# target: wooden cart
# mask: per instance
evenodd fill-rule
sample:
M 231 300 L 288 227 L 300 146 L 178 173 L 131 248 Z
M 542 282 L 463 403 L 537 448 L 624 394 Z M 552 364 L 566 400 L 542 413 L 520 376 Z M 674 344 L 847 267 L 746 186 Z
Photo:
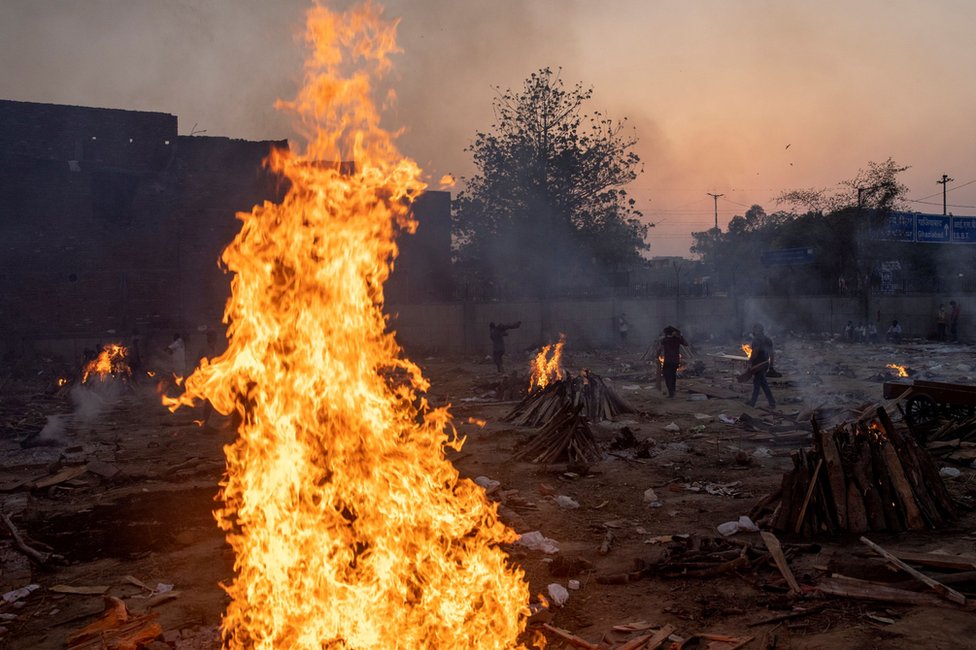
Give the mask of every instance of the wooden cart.
M 915 380 L 911 382 L 890 381 L 883 384 L 883 395 L 885 399 L 901 399 L 899 406 L 912 433 L 923 442 L 927 432 L 944 420 L 972 416 L 976 411 L 976 386 L 932 381 Z

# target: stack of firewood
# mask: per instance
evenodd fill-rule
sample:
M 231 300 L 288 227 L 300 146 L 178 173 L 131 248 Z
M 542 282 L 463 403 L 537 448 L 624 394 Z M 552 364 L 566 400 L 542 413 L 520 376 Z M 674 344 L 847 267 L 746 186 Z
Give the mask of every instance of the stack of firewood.
M 780 490 L 762 499 L 751 512 L 752 518 L 779 531 L 807 536 L 847 532 L 896 531 L 943 527 L 957 518 L 956 507 L 930 457 L 911 437 L 896 429 L 885 410 L 879 407 L 874 418 L 839 425 L 832 430 L 821 430 L 814 419 L 813 450 L 796 450 L 792 456 L 794 468 L 784 474 Z
M 613 389 L 609 382 L 598 375 L 583 370 L 575 377 L 566 377 L 549 383 L 543 388 L 530 391 L 503 419 L 514 424 L 524 426 L 539 426 L 549 423 L 556 414 L 561 412 L 566 405 L 579 406 L 588 419 L 594 422 L 611 419 L 618 414 L 637 412 L 634 408 L 623 400 Z
M 528 443 L 512 457 L 517 460 L 527 460 L 534 463 L 549 463 L 562 461 L 587 463 L 600 460 L 602 455 L 586 417 L 582 414 L 580 406 L 564 403 L 555 412 L 549 420 L 533 437 Z

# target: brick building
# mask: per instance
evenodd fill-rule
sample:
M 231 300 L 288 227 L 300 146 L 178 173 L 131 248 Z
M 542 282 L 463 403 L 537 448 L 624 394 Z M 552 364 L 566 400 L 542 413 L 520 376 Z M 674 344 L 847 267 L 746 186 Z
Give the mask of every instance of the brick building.
M 261 165 L 273 147 L 288 147 L 287 141 L 247 141 L 216 137 L 178 136 L 176 116 L 160 113 L 46 104 L 0 100 L 0 348 L 9 354 L 42 349 L 73 356 L 92 342 L 126 338 L 137 328 L 145 336 L 165 341 L 177 330 L 193 338 L 202 328 L 218 326 L 229 289 L 229 279 L 217 266 L 218 255 L 241 227 L 233 215 L 263 201 L 281 199 L 285 184 Z M 413 240 L 401 242 L 402 254 L 388 292 L 389 301 L 428 299 L 449 295 L 450 237 L 450 196 L 435 191 L 417 201 L 417 214 L 422 224 Z

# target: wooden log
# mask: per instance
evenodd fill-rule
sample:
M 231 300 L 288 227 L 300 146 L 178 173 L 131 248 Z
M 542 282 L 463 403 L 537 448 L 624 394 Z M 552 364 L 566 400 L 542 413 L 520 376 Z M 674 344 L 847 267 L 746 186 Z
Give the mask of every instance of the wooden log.
M 958 513 L 955 502 L 949 493 L 942 478 L 927 452 L 919 447 L 914 438 L 904 436 L 894 426 L 883 407 L 878 407 L 878 419 L 882 427 L 893 441 L 901 453 L 909 457 L 919 476 L 919 483 L 926 491 L 942 518 L 951 522 L 957 518 Z
M 862 536 L 859 540 L 887 560 L 913 577 L 921 581 L 942 597 L 961 605 L 965 605 L 967 601 L 965 596 L 953 589 L 942 584 L 910 566 L 867 538 Z
M 897 499 L 887 466 L 884 461 L 883 444 L 873 433 L 870 446 L 874 482 L 878 489 L 879 495 L 881 497 L 886 524 L 886 530 L 894 532 L 900 532 L 906 529 L 904 510 L 897 504 Z
M 920 530 L 926 527 L 925 521 L 917 504 L 913 490 L 906 476 L 900 460 L 890 440 L 880 442 L 881 451 L 885 466 L 887 467 L 894 491 L 905 515 L 906 526 L 910 530 Z
M 879 490 L 873 479 L 871 449 L 870 451 L 871 435 L 868 431 L 858 437 L 857 446 L 855 450 L 856 457 L 853 466 L 853 479 L 862 498 L 869 529 L 875 531 L 885 530 L 886 524 L 884 513 L 884 507 Z
M 823 459 L 819 458 L 813 473 L 797 517 L 793 532 L 799 534 L 806 517 L 807 510 L 812 496 L 816 489 L 820 474 L 820 471 L 823 465 Z
M 637 637 L 616 648 L 616 650 L 655 650 L 663 644 L 674 631 L 675 626 L 668 624 L 663 626 L 655 632 Z
M 784 473 L 781 483 L 780 491 L 782 496 L 777 517 L 774 518 L 773 525 L 774 530 L 788 532 L 792 530 L 791 524 L 794 522 L 793 507 L 793 486 L 795 481 L 796 469 Z
M 789 566 L 778 539 L 771 533 L 761 530 L 760 534 L 776 565 L 789 587 L 791 595 L 799 595 L 801 591 L 800 587 L 792 571 Z
M 760 517 L 762 513 L 769 506 L 781 498 L 782 494 L 782 489 L 780 488 L 768 494 L 753 506 L 749 513 L 750 518 L 755 521 Z
M 545 622 L 542 627 L 565 642 L 577 647 L 586 650 L 599 650 L 600 646 L 589 642 L 565 630 L 553 626 Z
M 868 531 L 868 521 L 864 502 L 863 498 L 860 494 L 854 481 L 849 481 L 847 486 L 848 526 L 849 532 L 860 534 Z
M 864 599 L 914 605 L 959 607 L 933 594 L 921 593 L 894 588 L 882 583 L 852 579 L 823 578 L 817 585 L 817 590 L 825 594 Z M 969 611 L 976 609 L 971 603 L 961 608 Z
M 825 469 L 828 480 L 829 490 L 829 496 L 833 505 L 834 518 L 841 530 L 848 530 L 846 497 L 847 493 L 845 478 L 839 453 L 832 434 L 821 429 L 815 425 L 814 432 L 814 437 L 819 438 L 819 447 L 826 465 Z
M 898 550 L 891 553 L 903 561 L 935 568 L 947 569 L 965 571 L 976 570 L 976 558 L 972 558 L 938 553 L 923 553 Z
M 28 545 L 23 536 L 6 513 L 1 513 L 0 517 L 10 533 L 18 549 L 31 559 L 32 559 L 42 566 L 53 559 L 64 559 L 59 555 L 38 550 Z

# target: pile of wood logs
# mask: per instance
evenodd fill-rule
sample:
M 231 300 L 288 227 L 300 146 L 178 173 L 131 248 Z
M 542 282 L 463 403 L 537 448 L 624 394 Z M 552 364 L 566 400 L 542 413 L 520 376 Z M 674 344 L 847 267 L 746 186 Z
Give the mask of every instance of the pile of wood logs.
M 527 460 L 534 463 L 548 463 L 564 461 L 571 462 L 594 462 L 601 459 L 602 455 L 580 405 L 564 403 L 555 412 L 549 420 L 524 447 L 512 457 L 517 460 Z
M 581 407 L 584 415 L 592 422 L 611 419 L 618 414 L 637 412 L 634 408 L 623 400 L 613 389 L 609 382 L 598 375 L 583 370 L 575 377 L 567 377 L 551 382 L 543 388 L 530 391 L 503 419 L 514 424 L 524 426 L 541 426 L 547 423 L 568 404 Z
M 875 417 L 839 425 L 832 430 L 821 430 L 814 419 L 813 449 L 797 450 L 792 455 L 794 468 L 784 474 L 780 490 L 762 499 L 750 513 L 753 519 L 776 530 L 808 537 L 819 534 L 860 533 L 871 531 L 897 531 L 944 527 L 958 517 L 956 507 L 931 459 L 912 437 L 896 429 L 885 410 L 879 406 Z

